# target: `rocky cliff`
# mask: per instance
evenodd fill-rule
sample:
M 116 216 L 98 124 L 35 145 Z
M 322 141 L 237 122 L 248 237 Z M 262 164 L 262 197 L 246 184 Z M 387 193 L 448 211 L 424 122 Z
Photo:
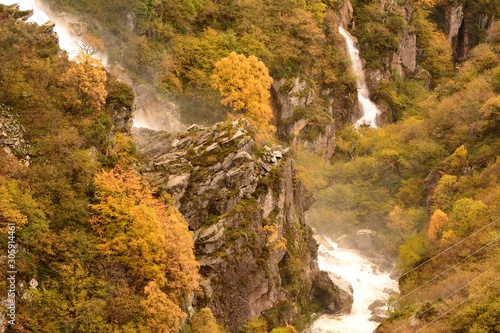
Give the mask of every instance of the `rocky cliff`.
M 290 142 L 294 147 L 302 147 L 317 154 L 322 154 L 326 160 L 329 160 L 333 154 L 335 146 L 335 122 L 331 106 L 329 112 L 329 117 L 326 113 L 320 119 L 315 115 L 311 117 L 312 114 L 308 114 L 307 110 L 313 102 L 317 93 L 307 82 L 298 78 L 292 78 L 287 80 L 283 79 L 275 80 L 271 87 L 271 100 L 278 129 L 278 135 L 280 139 Z
M 474 2 L 459 0 L 454 0 L 444 4 L 436 9 L 436 15 L 440 15 L 442 20 L 446 22 L 445 27 L 445 31 L 447 34 L 448 41 L 451 45 L 453 50 L 453 55 L 455 62 L 460 62 L 466 59 L 469 55 L 470 50 L 479 43 L 484 41 L 486 31 L 495 23 L 498 9 L 493 2 L 489 5 L 481 5 Z
M 257 147 L 252 136 L 253 130 L 244 119 L 232 122 L 220 123 L 208 128 L 194 125 L 185 133 L 175 135 L 146 129 L 133 129 L 138 149 L 146 162 L 143 172 L 160 190 L 164 190 L 174 196 L 180 210 L 188 222 L 194 236 L 197 256 L 201 267 L 203 293 L 194 300 L 194 307 L 209 306 L 220 323 L 224 323 L 234 332 L 253 317 L 263 316 L 274 326 L 301 321 L 308 312 L 326 309 L 333 311 L 340 309 L 341 303 L 337 287 L 320 272 L 317 265 L 317 245 L 313 238 L 311 229 L 305 224 L 304 213 L 313 202 L 312 196 L 297 177 L 289 149 L 278 146 Z

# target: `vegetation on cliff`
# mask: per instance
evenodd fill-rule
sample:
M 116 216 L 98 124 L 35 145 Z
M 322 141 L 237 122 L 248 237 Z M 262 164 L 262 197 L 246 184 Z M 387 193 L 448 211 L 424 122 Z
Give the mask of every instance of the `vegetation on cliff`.
M 400 0 L 396 1 L 352 0 L 354 23 L 348 27 L 357 38 L 370 78 L 373 99 L 385 110 L 384 126 L 376 130 L 367 128 L 353 129 L 350 124 L 355 112 L 355 82 L 337 26 L 347 18 L 338 16 L 345 0 L 280 1 L 137 0 L 133 1 L 51 0 L 54 9 L 88 13 L 100 24 L 94 24 L 92 33 L 104 39 L 111 59 L 123 62 L 138 81 L 150 79 L 180 105 L 185 122 L 214 123 L 234 111 L 244 111 L 268 125 L 270 116 L 267 102 L 270 77 L 279 83 L 274 91 L 303 102 L 283 124 L 274 108 L 276 124 L 296 129 L 303 120 L 299 136 L 313 143 L 333 122 L 336 132 L 334 157 L 330 160 L 304 151 L 298 153 L 304 179 L 315 192 L 319 202 L 309 216 L 318 230 L 346 234 L 362 228 L 377 229 L 376 247 L 399 259 L 402 296 L 391 301 L 392 315 L 379 331 L 426 329 L 433 332 L 497 332 L 499 312 L 498 261 L 499 167 L 500 24 L 492 24 L 500 10 L 497 0 Z M 188 228 L 169 197 L 150 188 L 133 169 L 138 157 L 128 131 L 133 94 L 128 86 L 107 75 L 97 62 L 83 55 L 77 63 L 70 63 L 59 50 L 50 28 L 17 22 L 24 14 L 0 7 L 0 119 L 10 139 L 0 141 L 0 209 L 3 233 L 9 220 L 18 224 L 18 277 L 26 283 L 18 302 L 20 330 L 39 332 L 76 331 L 152 332 L 162 330 L 222 331 L 207 308 L 193 315 L 190 328 L 186 308 L 199 279 Z M 296 310 L 290 299 L 305 307 L 302 274 L 306 269 L 293 246 L 294 234 L 284 234 L 289 257 L 282 261 L 280 278 L 288 297 L 267 313 L 240 326 L 242 331 L 263 332 L 286 321 L 283 316 Z M 244 84 L 234 99 L 226 87 L 234 77 L 223 71 L 231 56 L 262 70 L 258 91 L 249 98 Z M 226 237 L 246 244 L 248 251 L 271 256 L 257 246 L 275 236 L 276 226 L 263 224 L 260 234 L 231 232 Z M 197 155 L 190 149 L 191 167 L 213 167 L 227 158 L 222 154 Z M 258 215 L 255 203 L 264 187 L 277 185 L 268 179 L 256 187 L 255 195 L 237 208 L 240 214 Z M 415 69 L 394 66 L 394 60 L 414 38 Z M 219 223 L 222 214 L 210 205 L 205 223 Z M 452 26 L 451 17 L 460 7 L 464 18 L 458 26 Z M 279 132 L 281 137 L 293 142 L 293 134 Z M 293 332 L 293 327 L 272 330 Z M 26 287 L 33 278 L 38 286 Z M 300 246 L 314 248 L 305 241 Z
M 433 84 L 426 90 L 418 77 L 392 80 L 393 93 L 388 94 L 397 108 L 398 121 L 378 129 L 361 128 L 357 131 L 348 126 L 337 133 L 335 154 L 330 164 L 305 152 L 299 155 L 305 178 L 315 190 L 318 202 L 310 214 L 310 220 L 319 231 L 352 234 L 357 230 L 365 228 L 376 230 L 376 248 L 398 258 L 402 295 L 392 301 L 392 317 L 379 328 L 380 332 L 406 331 L 453 332 L 496 332 L 498 328 L 498 250 L 498 208 L 500 204 L 498 193 L 498 157 L 500 153 L 497 74 L 499 70 L 500 52 L 498 40 L 499 23 L 495 23 L 488 31 L 482 32 L 482 42 L 470 50 L 466 60 L 451 67 L 452 53 L 451 46 L 446 52 L 448 61 L 439 60 L 426 45 L 416 62 L 431 72 Z M 438 17 L 435 11 L 443 10 L 443 2 L 436 3 L 433 10 L 427 7 L 414 8 L 420 27 L 431 27 L 435 33 L 417 35 L 417 40 L 438 34 L 443 22 L 430 20 Z M 357 30 L 377 23 L 358 21 Z M 429 47 L 436 48 L 439 37 L 425 42 Z M 488 13 L 490 3 L 472 9 Z M 380 53 L 371 60 L 378 65 L 377 57 L 385 56 Z M 368 6 L 367 2 L 356 1 L 358 6 Z
M 194 257 L 192 236 L 183 218 L 167 197 L 153 197 L 148 185 L 131 169 L 136 161 L 134 143 L 129 135 L 133 98 L 130 87 L 110 77 L 96 60 L 84 55 L 71 63 L 60 50 L 50 27 L 24 23 L 15 19 L 27 15 L 0 5 L 0 113 L 0 199 L 1 247 L 7 250 L 8 223 L 15 223 L 16 258 L 15 262 L 16 278 L 16 326 L 8 325 L 8 330 L 20 332 L 154 332 L 180 329 L 186 317 L 186 300 L 198 287 L 198 265 Z M 1 264 L 4 275 L 7 270 L 7 261 L 4 255 Z M 2 279 L 0 286 L 5 291 L 7 281 Z

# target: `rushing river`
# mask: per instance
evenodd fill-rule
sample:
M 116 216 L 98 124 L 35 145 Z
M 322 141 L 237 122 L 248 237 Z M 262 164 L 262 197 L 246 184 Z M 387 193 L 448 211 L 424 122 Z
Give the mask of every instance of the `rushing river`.
M 345 249 L 341 248 L 333 241 L 326 237 L 316 237 L 319 244 L 318 263 L 321 270 L 335 273 L 351 283 L 353 290 L 354 303 L 350 314 L 340 315 L 323 315 L 318 318 L 310 329 L 310 333 L 372 333 L 380 323 L 370 320 L 373 316 L 372 312 L 368 307 L 376 301 L 388 301 L 390 292 L 398 292 L 398 285 L 396 280 L 391 279 L 389 272 L 382 272 L 372 263 L 355 250 Z

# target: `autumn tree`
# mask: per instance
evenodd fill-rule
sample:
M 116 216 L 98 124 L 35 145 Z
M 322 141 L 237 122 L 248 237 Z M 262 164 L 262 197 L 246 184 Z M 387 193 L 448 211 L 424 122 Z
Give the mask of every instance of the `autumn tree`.
M 96 199 L 97 203 L 90 205 L 93 215 L 90 222 L 94 230 L 101 236 L 102 242 L 98 247 L 103 254 L 109 256 L 122 265 L 126 267 L 138 285 L 149 285 L 152 281 L 174 302 L 178 301 L 198 287 L 198 265 L 194 258 L 193 245 L 193 240 L 188 230 L 187 224 L 175 207 L 153 197 L 151 189 L 141 182 L 141 177 L 132 170 L 123 170 L 118 167 L 108 172 L 104 171 L 95 176 Z M 150 295 L 157 293 L 154 286 L 150 286 Z
M 407 211 L 403 210 L 400 206 L 395 206 L 391 212 L 389 213 L 388 220 L 386 225 L 388 229 L 400 235 L 404 239 L 411 233 L 413 225 L 413 219 L 412 214 Z
M 267 333 L 267 323 L 264 319 L 256 317 L 254 317 L 240 328 L 240 331 L 246 333 Z
M 191 329 L 193 333 L 222 333 L 222 330 L 220 329 L 210 308 L 203 308 L 193 315 L 191 321 Z
M 73 88 L 74 96 L 71 95 L 65 96 L 69 101 L 71 107 L 79 110 L 87 108 L 94 108 L 100 110 L 106 102 L 107 92 L 105 85 L 107 80 L 107 74 L 100 61 L 81 51 L 62 78 L 62 82 L 71 88 Z
M 269 104 L 270 93 L 269 90 L 273 80 L 269 75 L 267 67 L 254 56 L 247 57 L 244 55 L 233 52 L 228 56 L 221 59 L 215 63 L 213 73 L 211 76 L 211 84 L 214 89 L 218 89 L 222 97 L 221 103 L 232 108 L 236 112 L 241 112 L 245 114 L 253 125 L 262 132 L 271 132 L 275 130 L 270 123 L 272 116 L 272 110 Z
M 102 40 L 95 36 L 91 34 L 87 33 L 83 37 L 77 44 L 78 48 L 86 54 L 91 56 L 104 51 L 104 44 Z
M 0 233 L 7 234 L 8 230 L 9 230 L 8 225 L 10 224 L 14 225 L 18 228 L 23 225 L 27 223 L 27 219 L 25 215 L 20 211 L 14 198 L 11 192 L 18 192 L 17 185 L 13 182 L 8 182 L 2 177 L 0 177 Z
M 467 198 L 463 198 L 458 200 L 454 203 L 450 221 L 450 228 L 457 236 L 462 237 L 468 235 L 478 229 L 489 221 L 487 206 L 483 202 Z
M 441 237 L 443 232 L 443 228 L 447 223 L 449 219 L 446 213 L 439 209 L 438 209 L 436 210 L 435 210 L 431 217 L 428 231 L 427 235 L 429 240 L 434 241 L 439 240 Z
M 141 301 L 141 305 L 144 311 L 147 324 L 152 330 L 154 332 L 179 332 L 181 328 L 181 324 L 187 316 L 180 308 L 180 307 L 171 300 L 160 288 L 154 281 L 150 281 L 144 289 L 145 299 Z
M 434 208 L 438 208 L 446 211 L 450 211 L 456 195 L 457 189 L 457 176 L 452 175 L 444 174 L 439 181 L 436 187 L 433 195 L 432 200 Z

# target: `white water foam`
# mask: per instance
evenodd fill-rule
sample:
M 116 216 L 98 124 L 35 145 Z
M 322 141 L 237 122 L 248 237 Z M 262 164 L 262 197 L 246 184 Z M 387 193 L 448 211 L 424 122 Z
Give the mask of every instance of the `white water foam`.
M 370 333 L 374 331 L 379 323 L 369 320 L 373 316 L 369 307 L 373 302 L 378 300 L 385 301 L 389 300 L 389 293 L 393 291 L 398 291 L 398 285 L 397 281 L 390 278 L 390 274 L 386 272 L 382 272 L 373 264 L 354 250 L 339 248 L 337 244 L 327 237 L 316 237 L 319 244 L 318 260 L 319 268 L 324 271 L 332 272 L 340 276 L 352 284 L 353 290 L 353 295 L 354 301 L 351 313 L 347 315 L 323 315 L 318 318 L 309 330 L 312 333 Z
M 377 118 L 380 112 L 376 105 L 370 100 L 369 95 L 370 95 L 369 90 L 366 84 L 365 73 L 364 73 L 361 59 L 359 55 L 359 51 L 355 46 L 353 38 L 346 30 L 339 26 L 339 33 L 345 38 L 348 52 L 352 63 L 352 67 L 357 79 L 358 89 L 358 99 L 359 107 L 362 113 L 362 117 L 356 121 L 355 126 L 357 128 L 363 125 L 367 125 L 376 128 L 377 127 Z
M 41 2 L 34 0 L 0 0 L 0 4 L 9 5 L 18 4 L 20 10 L 32 10 L 34 14 L 25 21 L 29 23 L 31 22 L 42 25 L 50 21 L 54 22 L 55 25 L 53 30 L 58 36 L 59 47 L 67 52 L 70 60 L 74 59 L 78 55 L 81 50 L 78 44 L 81 40 L 83 36 L 78 36 L 72 32 L 68 26 L 68 23 L 75 20 L 65 16 L 56 16 L 46 9 Z M 99 53 L 92 56 L 100 60 L 105 67 L 107 63 L 107 56 L 103 53 Z

